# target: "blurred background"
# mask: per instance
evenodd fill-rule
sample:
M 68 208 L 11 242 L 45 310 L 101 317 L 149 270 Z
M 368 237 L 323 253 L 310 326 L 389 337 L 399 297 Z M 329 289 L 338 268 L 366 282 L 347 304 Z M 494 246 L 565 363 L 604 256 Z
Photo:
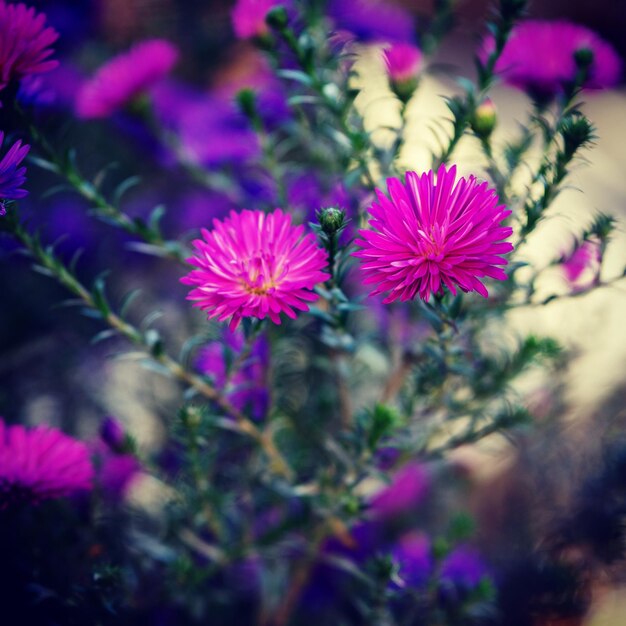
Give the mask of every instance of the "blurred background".
M 497 438 L 455 452 L 455 460 L 472 485 L 467 500 L 479 518 L 484 550 L 494 552 L 514 544 L 521 510 L 535 533 L 527 542 L 541 542 L 542 521 L 558 503 L 566 508 L 582 494 L 590 476 L 601 472 L 608 448 L 626 447 L 626 280 L 584 296 L 512 312 L 509 319 L 520 332 L 554 336 L 570 351 L 569 367 L 554 379 L 526 379 L 522 390 L 537 418 L 537 427 L 512 442 Z M 232 3 L 213 0 L 44 0 L 30 3 L 42 10 L 61 35 L 56 48 L 63 64 L 53 78 L 59 91 L 56 113 L 67 143 L 77 147 L 82 171 L 91 176 L 114 160 L 118 179 L 138 173 L 143 180 L 124 197 L 128 213 L 144 216 L 159 202 L 169 207 L 164 223 L 168 237 L 189 236 L 226 204 L 173 166 L 164 168 L 157 150 L 145 150 L 150 140 L 132 126 L 67 123 L 77 85 L 106 59 L 141 39 L 157 36 L 172 40 L 182 51 L 175 78 L 200 91 L 213 92 L 249 80 L 256 70 L 252 45 L 233 39 L 230 17 Z M 123 343 L 89 344 L 100 326 L 74 309 L 57 306 L 67 295 L 47 278 L 30 272 L 29 263 L 6 241 L 0 241 L 0 415 L 25 423 L 50 423 L 88 438 L 95 435 L 103 415 L 115 415 L 128 427 L 145 450 L 157 450 L 162 442 L 164 422 L 176 408 L 176 396 L 162 378 L 115 356 L 125 351 Z M 110 298 L 115 302 L 147 276 L 149 286 L 140 299 L 138 314 L 162 308 L 162 331 L 175 345 L 183 342 L 189 323 L 169 302 L 184 299 L 186 291 L 178 282 L 179 272 L 162 261 L 130 251 L 127 239 L 87 216 L 85 203 L 70 193 L 47 197 L 43 192 L 53 181 L 31 166 L 24 212 L 47 240 L 59 240 L 59 250 L 68 258 L 83 248 L 79 269 L 86 279 L 94 279 L 102 269 L 110 269 L 116 286 Z M 572 246 L 572 238 L 600 211 L 618 217 L 618 228 L 606 256 L 602 279 L 609 281 L 626 268 L 626 93 L 622 85 L 617 91 L 585 94 L 585 112 L 597 128 L 598 141 L 571 177 L 569 189 L 559 197 L 527 253 L 539 265 Z M 536 0 L 530 6 L 531 17 L 570 19 L 594 29 L 626 58 L 626 2 L 619 0 L 574 1 Z M 407 141 L 402 158 L 408 168 L 418 170 L 428 167 L 428 148 L 433 145 L 431 120 L 447 116 L 440 95 L 454 92 L 454 81 L 440 73 L 427 77 L 408 111 Z M 472 73 L 472 53 L 481 34 L 478 29 L 490 7 L 488 0 L 459 1 L 457 25 L 436 59 L 455 75 Z M 398 121 L 397 102 L 380 96 L 387 91 L 378 51 L 369 50 L 361 62 L 359 104 L 372 131 Z M 621 572 L 593 582 L 593 608 L 585 624 L 623 626 L 626 613 L 626 587 L 620 589 Z M 522 119 L 528 104 L 518 92 L 499 86 L 493 94 L 499 117 L 496 141 L 505 139 Z M 469 140 L 456 155 L 463 172 L 479 173 L 485 165 Z M 432 12 L 432 3 L 415 0 L 400 3 L 421 19 Z M 563 288 L 563 278 L 555 272 L 542 286 L 546 294 Z M 520 540 L 516 546 L 521 556 L 528 544 Z M 583 551 L 571 558 L 589 558 Z

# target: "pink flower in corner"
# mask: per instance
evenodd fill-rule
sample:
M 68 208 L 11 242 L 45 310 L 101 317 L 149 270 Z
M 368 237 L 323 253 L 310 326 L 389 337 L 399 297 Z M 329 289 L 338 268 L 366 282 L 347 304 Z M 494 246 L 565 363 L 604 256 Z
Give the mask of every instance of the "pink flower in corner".
M 534 96 L 545 98 L 551 98 L 561 92 L 565 84 L 574 80 L 577 69 L 574 55 L 579 51 L 586 50 L 592 53 L 592 60 L 587 79 L 583 86 L 587 89 L 603 89 L 613 86 L 619 81 L 622 65 L 619 57 L 612 46 L 586 27 L 562 20 L 553 21 L 533 20 L 524 20 L 515 27 L 498 60 L 495 69 L 507 83 L 525 91 Z M 493 37 L 489 36 L 484 42 L 480 55 L 484 60 L 493 49 L 494 44 Z
M 155 39 L 144 41 L 136 45 L 128 52 L 118 55 L 100 68 L 92 78 L 84 84 L 77 95 L 76 112 L 79 117 L 86 119 L 107 117 L 118 111 L 138 97 L 144 94 L 169 73 L 177 61 L 179 54 L 175 46 L 164 40 Z
M 209 318 L 217 318 L 221 321 L 231 318 L 230 327 L 233 331 L 244 317 L 269 318 L 276 324 L 281 324 L 280 314 L 284 313 L 291 318 L 296 318 L 295 310 L 308 311 L 307 303 L 317 299 L 317 295 L 311 291 L 316 284 L 330 278 L 323 270 L 327 263 L 327 255 L 317 244 L 312 233 L 304 235 L 304 226 L 292 226 L 290 215 L 277 208 L 267 215 L 260 211 L 245 210 L 240 213 L 232 212 L 223 221 L 213 220 L 213 231 L 202 229 L 202 239 L 194 240 L 195 254 L 188 261 L 197 268 L 181 279 L 183 283 L 194 287 L 187 297 L 194 305 L 207 312 Z
M 46 26 L 45 14 L 39 13 L 23 4 L 7 4 L 4 0 L 0 0 L 0 89 L 4 88 L 13 79 L 20 80 L 25 77 L 46 72 L 57 67 L 58 62 L 49 58 L 53 53 L 51 46 L 58 38 L 58 34 L 53 28 Z
M 262 36 L 268 34 L 269 30 L 266 20 L 266 16 L 272 8 L 280 3 L 280 0 L 238 0 L 231 14 L 234 32 L 237 37 L 241 39 L 247 39 Z
M 46 499 L 65 497 L 79 491 L 87 491 L 92 489 L 94 471 L 88 446 L 84 443 L 74 439 L 55 429 L 43 426 L 28 429 L 21 425 L 7 426 L 0 418 L 0 509 L 5 508 L 14 503 L 23 502 L 34 504 Z
M 488 292 L 480 278 L 486 277 L 504 281 L 508 276 L 499 266 L 508 264 L 502 256 L 513 249 L 513 244 L 503 241 L 512 234 L 512 228 L 500 224 L 510 213 L 504 205 L 500 205 L 495 191 L 489 188 L 487 182 L 480 183 L 474 176 L 456 179 L 456 166 L 448 169 L 443 165 L 439 168 L 436 179 L 433 170 L 421 175 L 407 171 L 405 184 L 396 178 L 387 179 L 389 198 L 377 189 L 378 200 L 369 208 L 372 218 L 369 222 L 372 230 L 359 230 L 362 239 L 355 242 L 361 249 L 353 254 L 361 260 L 361 267 L 365 275 L 364 284 L 376 284 L 370 295 L 389 292 L 383 302 L 406 301 L 418 296 L 426 301 L 434 294 L 441 294 L 445 286 L 455 295 L 458 287 L 465 292 L 475 291 L 487 298 Z

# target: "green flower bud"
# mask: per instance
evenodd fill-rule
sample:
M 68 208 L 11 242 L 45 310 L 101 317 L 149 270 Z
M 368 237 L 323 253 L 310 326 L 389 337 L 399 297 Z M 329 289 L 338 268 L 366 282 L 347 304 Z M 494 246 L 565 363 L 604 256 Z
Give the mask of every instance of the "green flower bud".
M 333 207 L 321 209 L 317 214 L 317 218 L 323 232 L 327 235 L 333 235 L 342 229 L 345 224 L 345 212 L 344 210 Z
M 478 137 L 486 139 L 490 136 L 496 126 L 497 120 L 496 108 L 492 101 L 487 97 L 475 110 L 471 122 L 471 128 Z

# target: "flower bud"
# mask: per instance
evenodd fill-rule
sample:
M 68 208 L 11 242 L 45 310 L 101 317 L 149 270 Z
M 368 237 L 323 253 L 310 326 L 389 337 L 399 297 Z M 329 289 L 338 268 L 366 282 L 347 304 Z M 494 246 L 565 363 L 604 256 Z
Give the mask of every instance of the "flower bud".
M 487 139 L 493 131 L 497 122 L 496 108 L 491 99 L 487 98 L 475 109 L 471 122 L 471 127 L 475 134 L 480 138 Z
M 417 87 L 422 58 L 421 52 L 416 46 L 406 43 L 396 43 L 382 51 L 391 88 L 402 102 L 407 102 L 410 98 Z
M 256 116 L 257 109 L 256 102 L 256 93 L 251 88 L 243 88 L 236 95 L 236 102 L 242 112 L 249 120 Z
M 333 207 L 329 207 L 318 211 L 317 218 L 322 230 L 327 235 L 334 235 L 344 227 L 346 214 L 344 210 Z
M 288 13 L 283 5 L 277 5 L 270 9 L 267 14 L 265 18 L 266 23 L 271 27 L 279 31 L 287 27 L 289 19 Z

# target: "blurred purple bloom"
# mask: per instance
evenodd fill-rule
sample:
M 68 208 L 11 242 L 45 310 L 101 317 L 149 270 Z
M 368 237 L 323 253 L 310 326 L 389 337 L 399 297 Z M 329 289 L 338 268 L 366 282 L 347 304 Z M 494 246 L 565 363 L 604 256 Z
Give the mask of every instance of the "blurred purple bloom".
M 358 41 L 414 42 L 415 32 L 413 16 L 403 8 L 385 0 L 330 0 L 328 9 L 329 15 L 333 19 L 338 30 L 350 31 Z
M 415 531 L 405 535 L 397 542 L 392 551 L 394 557 L 398 563 L 399 567 L 399 575 L 406 584 L 412 587 L 419 587 L 425 584 L 432 573 L 434 564 L 431 552 L 431 541 L 425 533 Z
M 84 84 L 77 95 L 76 112 L 80 118 L 87 119 L 108 117 L 123 108 L 132 101 L 145 93 L 169 73 L 178 59 L 179 53 L 174 45 L 165 40 L 153 39 L 138 43 L 129 51 L 115 57 L 103 65 L 90 80 Z
M 43 500 L 69 496 L 77 492 L 91 490 L 94 472 L 87 445 L 55 429 L 45 426 L 26 428 L 22 425 L 7 426 L 0 417 L 0 510 L 16 502 L 24 502 L 35 504 Z
M 11 147 L 0 161 L 0 215 L 5 215 L 4 201 L 20 199 L 26 196 L 28 192 L 20 188 L 26 180 L 26 168 L 20 165 L 31 147 L 27 145 L 22 145 L 22 141 L 18 140 Z M 0 149 L 4 140 L 4 133 L 0 130 Z
M 563 90 L 564 85 L 573 81 L 576 75 L 577 69 L 575 54 L 581 51 L 588 51 L 593 55 L 587 78 L 583 86 L 587 89 L 603 89 L 613 86 L 619 81 L 622 67 L 621 60 L 613 48 L 592 31 L 585 27 L 562 20 L 553 21 L 527 20 L 520 23 L 515 27 L 496 64 L 495 70 L 502 75 L 506 82 L 537 97 L 552 98 Z M 484 42 L 480 55 L 483 60 L 492 52 L 494 44 L 493 37 L 489 36 Z
M 587 289 L 598 281 L 602 262 L 602 247 L 600 242 L 595 240 L 586 240 L 576 246 L 573 251 L 562 260 L 562 271 L 570 287 L 575 291 L 579 291 Z
M 397 517 L 411 512 L 423 502 L 430 488 L 430 474 L 422 464 L 415 462 L 409 462 L 404 466 L 393 476 L 391 484 L 386 487 L 373 496 L 370 501 L 370 509 L 374 518 L 380 520 L 384 520 Z
M 118 454 L 107 452 L 99 456 L 98 480 L 103 493 L 105 497 L 116 502 L 123 500 L 133 481 L 139 476 L 141 469 L 139 461 L 133 456 L 129 454 Z
M 488 575 L 488 569 L 477 550 L 469 546 L 461 545 L 453 550 L 445 559 L 442 564 L 439 578 L 443 581 L 448 581 L 461 588 L 470 589 L 477 586 L 484 577 Z
M 240 359 L 244 349 L 244 337 L 242 332 L 233 332 L 225 330 L 222 341 L 213 341 L 208 343 L 199 351 L 196 361 L 196 369 L 204 375 L 211 377 L 218 388 L 226 388 L 230 402 L 241 411 L 249 410 L 253 419 L 258 420 L 264 419 L 269 408 L 269 393 L 266 380 L 269 363 L 269 345 L 265 336 L 261 336 L 255 340 L 248 354 L 235 372 L 229 377 L 228 366 L 233 360 Z
M 106 443 L 113 451 L 120 451 L 123 447 L 126 441 L 126 433 L 124 428 L 120 422 L 115 418 L 109 416 L 104 419 L 100 428 L 100 436 L 104 443 Z
M 60 109 L 64 108 L 73 109 L 76 96 L 85 80 L 83 75 L 76 70 L 72 65 L 64 63 L 46 74 L 27 77 L 21 81 L 17 95 L 18 99 L 23 106 L 35 106 Z
M 231 13 L 233 28 L 236 36 L 241 39 L 245 39 L 257 37 L 261 37 L 269 33 L 269 28 L 266 22 L 266 17 L 269 11 L 276 5 L 281 4 L 280 0 L 237 0 L 236 4 Z
M 251 129 L 247 120 L 237 109 L 232 100 L 198 92 L 173 82 L 169 82 L 152 91 L 154 111 L 157 117 L 164 126 L 175 134 L 179 144 L 179 154 L 183 159 L 205 167 L 214 167 L 229 163 L 239 163 L 250 160 L 259 154 L 260 148 L 257 136 Z

